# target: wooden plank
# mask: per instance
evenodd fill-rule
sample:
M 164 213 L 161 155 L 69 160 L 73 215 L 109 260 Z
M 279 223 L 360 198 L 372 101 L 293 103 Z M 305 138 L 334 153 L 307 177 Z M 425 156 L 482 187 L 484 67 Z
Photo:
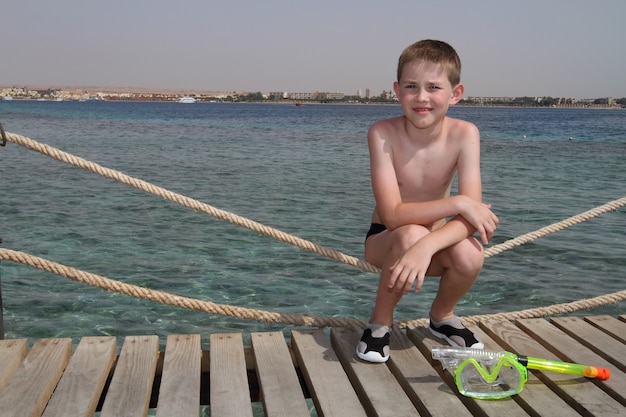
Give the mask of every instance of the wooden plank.
M 126 336 L 101 412 L 100 417 L 139 417 L 147 415 L 158 357 L 159 341 L 157 336 Z
M 390 353 L 389 368 L 403 387 L 408 396 L 421 415 L 456 417 L 471 416 L 470 411 L 465 406 L 458 396 L 453 393 L 431 364 L 430 351 L 426 358 L 399 328 L 394 328 L 390 343 Z
M 502 416 L 513 417 L 518 417 L 527 416 L 527 414 L 514 398 L 507 398 L 496 401 L 475 400 L 467 397 L 461 396 L 458 391 L 455 384 L 452 370 L 442 370 L 443 378 L 448 385 L 448 389 L 444 391 L 459 397 L 469 410 L 475 415 L 484 415 L 498 417 Z M 426 327 L 419 327 L 407 331 L 410 338 L 425 356 L 428 355 L 432 356 L 431 351 L 432 347 L 444 344 L 442 340 L 434 337 Z M 496 350 L 498 350 L 497 345 L 490 344 L 488 340 L 484 340 L 486 348 Z M 473 331 L 478 332 L 478 328 L 470 327 Z M 432 361 L 440 368 L 439 361 Z
M 355 350 L 363 329 L 351 328 L 332 328 L 331 333 L 331 339 L 332 345 L 368 415 L 383 417 L 412 416 L 420 416 L 418 411 L 406 395 L 403 389 L 386 364 L 374 364 L 361 361 L 356 358 Z
M 227 334 L 210 334 L 210 392 L 211 414 L 216 416 L 231 417 L 252 417 L 251 397 L 248 384 L 246 363 L 242 335 L 241 333 L 231 333 Z
M 0 408 L 3 417 L 37 417 L 41 415 L 68 362 L 71 355 L 72 345 L 70 338 L 41 339 L 36 342 L 9 383 L 0 394 Z
M 626 374 L 618 369 L 612 367 L 610 363 L 587 348 L 581 345 L 576 344 L 574 340 L 559 329 L 545 320 L 534 320 L 528 319 L 519 321 L 518 326 L 542 343 L 547 349 L 556 354 L 559 359 L 564 361 L 608 368 L 611 370 L 611 378 L 606 381 L 602 381 L 594 379 L 587 379 L 583 377 L 578 377 L 579 385 L 590 385 L 585 392 L 589 394 L 589 398 L 594 398 L 593 394 L 599 390 L 603 390 L 617 401 L 622 404 L 621 411 L 626 416 L 626 379 Z M 607 400 L 606 405 L 608 407 L 614 406 L 611 401 Z M 563 375 L 566 378 L 571 379 L 571 376 Z M 597 394 L 597 398 L 604 398 Z M 549 373 L 552 376 L 557 374 Z
M 83 337 L 80 342 L 69 363 L 54 393 L 43 414 L 44 417 L 93 416 L 116 357 L 116 337 Z
M 0 393 L 8 383 L 9 381 L 17 371 L 22 361 L 26 356 L 28 352 L 28 344 L 27 339 L 18 339 L 14 340 L 0 340 Z
M 626 364 L 623 362 L 626 357 L 626 345 L 617 340 L 601 330 L 580 318 L 576 317 L 565 317 L 561 318 L 552 318 L 550 322 L 580 343 L 607 360 L 614 366 L 626 373 Z
M 156 415 L 158 417 L 198 417 L 200 412 L 201 357 L 201 342 L 199 334 L 187 334 L 183 335 L 168 335 L 167 340 Z
M 606 315 L 596 316 L 585 317 L 584 320 L 592 324 L 623 343 L 626 344 L 626 322 L 622 321 L 610 316 Z
M 290 353 L 282 333 L 266 332 L 268 333 L 251 333 L 251 339 L 261 392 L 266 415 L 271 416 L 296 417 L 300 416 L 309 417 L 310 415 Z
M 307 331 L 291 331 L 292 346 L 315 405 L 319 417 L 366 417 L 365 412 L 341 365 L 335 353 L 332 349 L 329 339 L 325 335 L 322 329 Z
M 533 371 L 541 381 L 560 396 L 572 407 L 581 414 L 586 416 L 597 415 L 626 415 L 626 409 L 590 381 L 570 375 L 549 372 Z M 524 355 L 555 360 L 563 360 L 512 323 L 506 321 L 490 325 L 488 321 L 484 327 L 486 331 L 508 350 Z M 534 319 L 537 326 L 545 325 L 561 333 L 550 336 L 560 339 L 559 345 L 566 351 L 577 345 L 573 340 L 543 319 Z M 524 330 L 528 330 L 529 326 L 525 325 Z M 527 325 L 530 321 L 523 320 Z M 538 336 L 534 335 L 537 339 L 542 340 Z

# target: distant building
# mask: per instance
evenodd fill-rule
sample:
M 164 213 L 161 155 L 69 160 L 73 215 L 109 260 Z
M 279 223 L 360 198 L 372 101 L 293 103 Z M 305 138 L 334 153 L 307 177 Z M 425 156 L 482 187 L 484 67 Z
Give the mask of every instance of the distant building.
M 308 93 L 303 92 L 297 93 L 299 92 L 289 92 L 291 93 L 286 93 L 288 94 L 288 98 L 294 100 L 313 100 L 314 98 L 314 93 L 312 93 L 308 92 Z
M 287 92 L 271 92 L 268 94 L 268 98 L 271 100 L 281 100 L 288 99 L 289 97 Z
M 388 101 L 398 101 L 394 91 L 389 91 L 383 90 L 383 91 L 380 96 L 383 100 Z
M 343 100 L 345 96 L 345 94 L 344 93 L 336 92 L 317 92 L 315 98 L 317 100 L 323 101 L 326 100 Z

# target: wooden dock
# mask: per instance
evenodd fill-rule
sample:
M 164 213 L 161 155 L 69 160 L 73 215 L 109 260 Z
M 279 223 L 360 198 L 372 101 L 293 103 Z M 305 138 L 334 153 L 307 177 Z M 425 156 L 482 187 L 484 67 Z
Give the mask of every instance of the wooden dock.
M 533 372 L 522 394 L 503 400 L 474 400 L 458 395 L 450 374 L 430 358 L 430 346 L 441 344 L 424 328 L 393 331 L 390 361 L 386 364 L 362 363 L 355 358 L 354 349 L 360 335 L 360 329 L 340 328 L 329 330 L 293 330 L 288 342 L 282 333 L 251 333 L 251 347 L 245 349 L 241 333 L 209 335 L 209 350 L 201 350 L 201 335 L 171 335 L 167 337 L 165 351 L 160 353 L 158 336 L 127 336 L 118 355 L 115 337 L 83 337 L 74 350 L 71 339 L 39 339 L 29 348 L 26 339 L 0 340 L 0 417 L 56 416 L 65 417 L 93 416 L 97 409 L 100 417 L 146 416 L 148 412 L 159 417 L 199 416 L 201 405 L 210 405 L 210 416 L 239 417 L 253 416 L 253 403 L 260 402 L 263 406 L 254 407 L 262 415 L 293 417 L 316 415 L 329 417 L 374 416 L 402 417 L 407 416 L 626 416 L 626 315 L 618 317 L 598 316 L 582 318 L 526 319 L 515 322 L 487 321 L 471 328 L 482 337 L 486 349 L 512 351 L 525 355 L 605 367 L 611 369 L 611 378 L 605 382 L 546 372 Z

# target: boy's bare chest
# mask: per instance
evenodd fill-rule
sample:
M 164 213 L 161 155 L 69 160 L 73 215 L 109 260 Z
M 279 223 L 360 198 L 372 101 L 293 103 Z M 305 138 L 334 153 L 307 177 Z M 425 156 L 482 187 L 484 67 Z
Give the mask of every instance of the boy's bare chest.
M 457 159 L 455 154 L 436 148 L 425 150 L 414 150 L 406 149 L 402 152 L 394 152 L 394 164 L 398 183 L 402 196 L 414 199 L 427 199 L 432 197 L 437 198 L 443 196 L 447 192 L 456 171 L 456 165 Z

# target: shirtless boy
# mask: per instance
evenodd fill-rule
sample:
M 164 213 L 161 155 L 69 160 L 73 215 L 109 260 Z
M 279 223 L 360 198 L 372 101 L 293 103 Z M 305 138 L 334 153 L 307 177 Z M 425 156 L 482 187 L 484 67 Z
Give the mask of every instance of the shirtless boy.
M 406 48 L 400 56 L 394 89 L 402 108 L 403 116 L 378 122 L 371 126 L 368 135 L 372 187 L 376 203 L 365 245 L 365 260 L 381 269 L 375 305 L 368 324 L 356 349 L 357 356 L 367 362 L 385 362 L 389 357 L 389 337 L 394 308 L 404 294 L 421 289 L 425 276 L 440 277 L 439 288 L 430 310 L 430 332 L 456 346 L 482 348 L 483 344 L 461 322 L 454 314 L 455 305 L 475 283 L 483 264 L 484 252 L 481 243 L 486 245 L 499 223 L 489 204 L 482 203 L 479 131 L 473 124 L 446 116 L 448 108 L 461 100 L 465 88 L 460 82 L 461 61 L 452 46 L 440 41 L 422 40 Z M 454 175 L 458 176 L 458 189 L 456 195 L 450 196 Z

